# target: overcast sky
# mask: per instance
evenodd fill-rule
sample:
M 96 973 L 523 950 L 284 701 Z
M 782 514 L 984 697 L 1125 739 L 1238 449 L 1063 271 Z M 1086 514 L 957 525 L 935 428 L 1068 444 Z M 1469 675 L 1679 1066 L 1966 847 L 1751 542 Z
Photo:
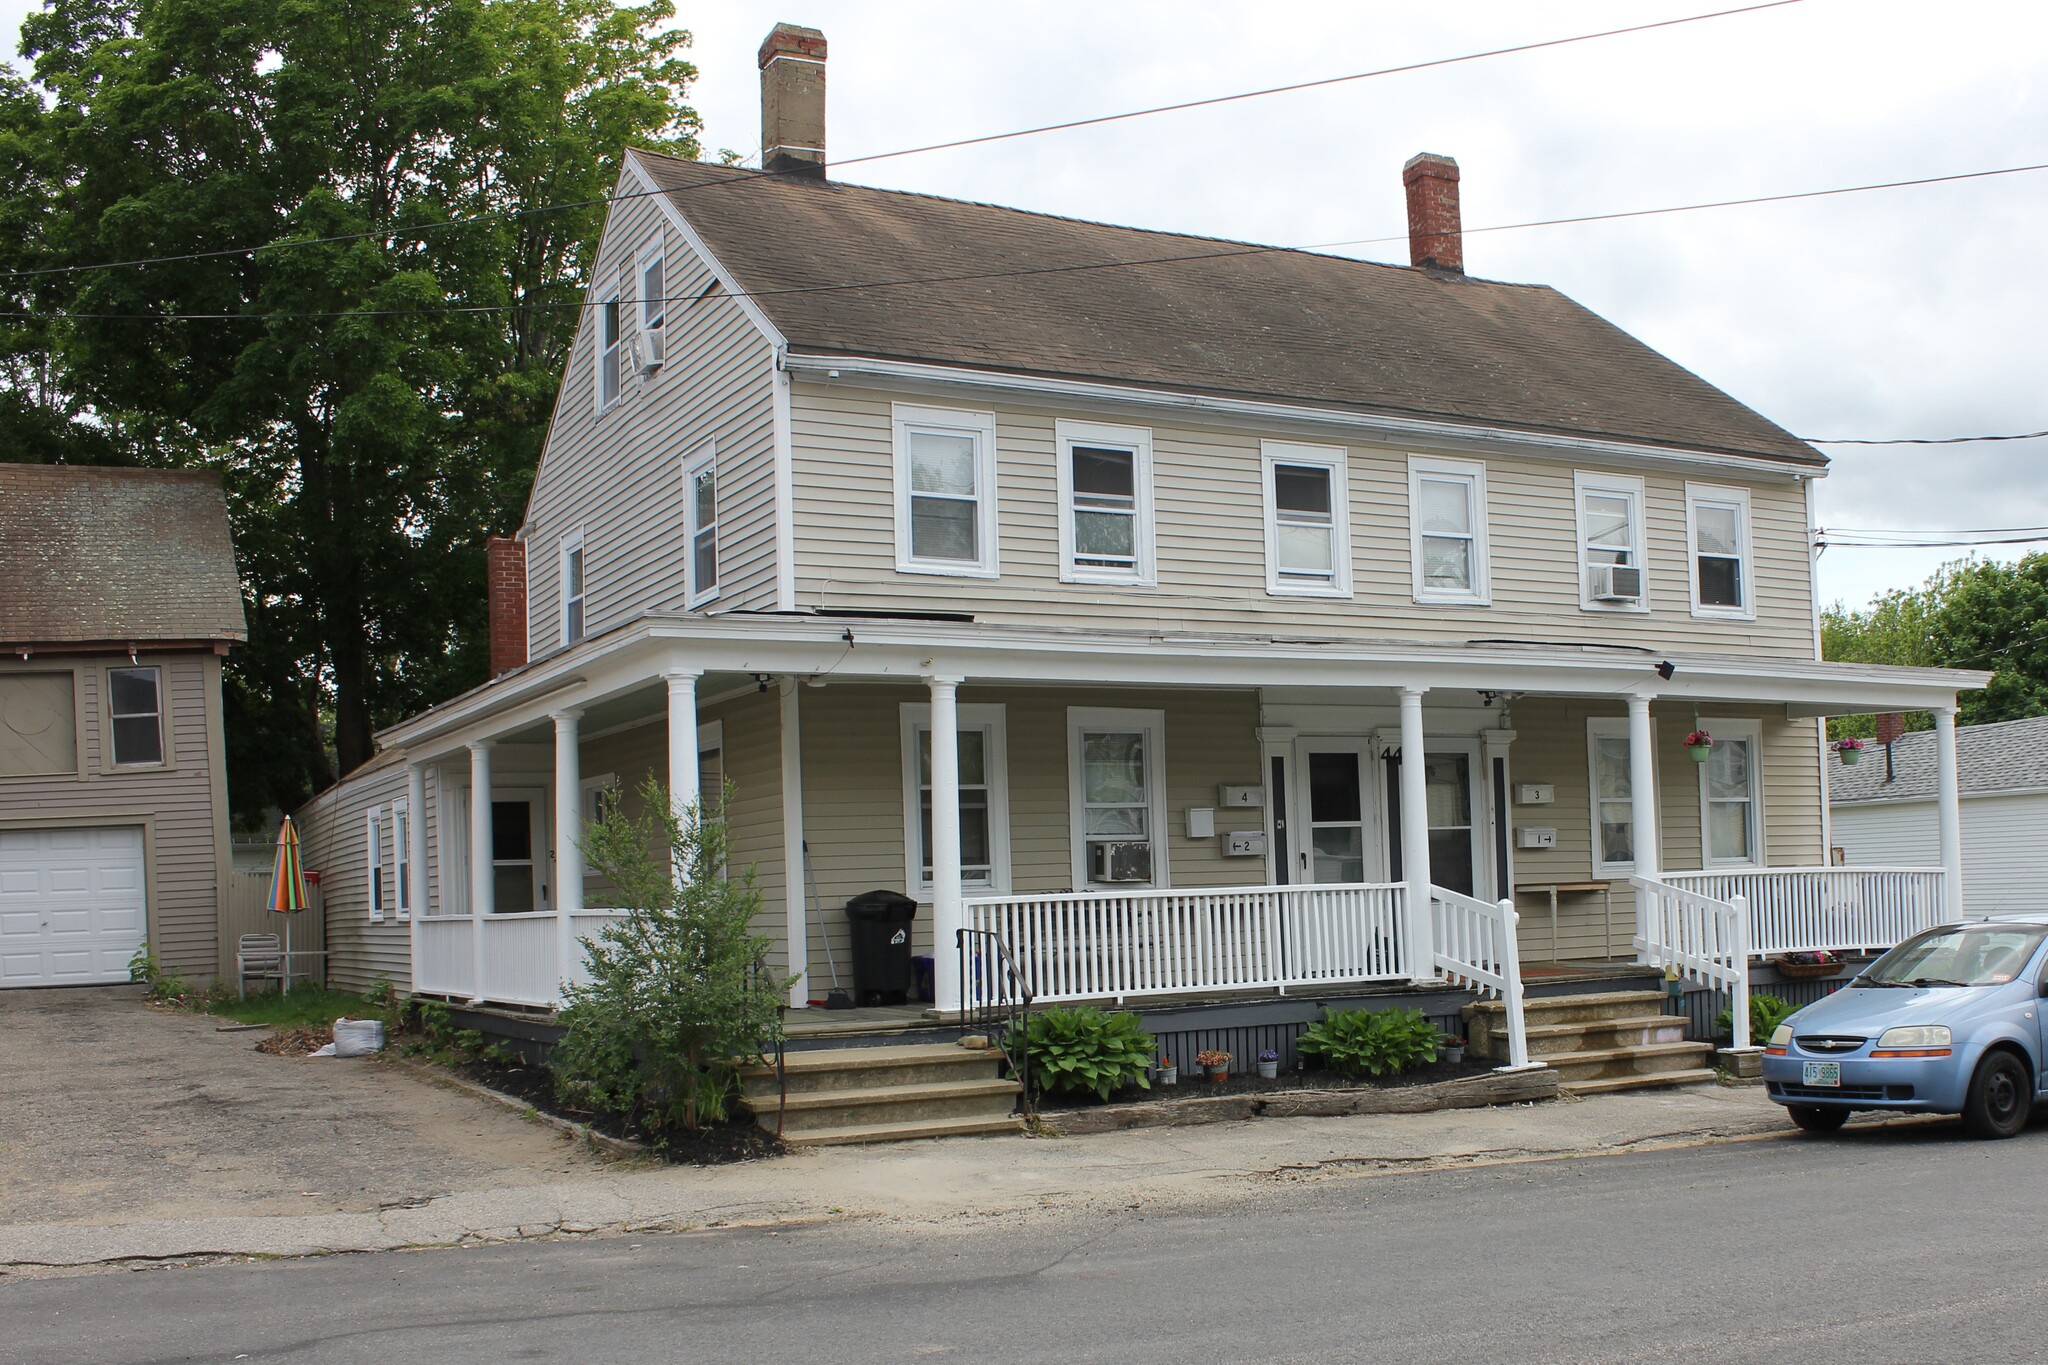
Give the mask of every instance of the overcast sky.
M 1395 236 L 1405 231 L 1400 165 L 1419 150 L 1460 161 L 1466 227 L 1780 193 L 2048 162 L 2048 6 L 2017 0 L 1804 0 L 1786 7 L 1617 38 L 978 147 L 848 166 L 845 179 L 1122 223 L 1291 245 Z M 2048 171 L 1950 185 L 1468 237 L 1470 274 L 1553 285 L 1803 437 L 1947 436 L 2048 429 L 2042 318 L 2048 307 Z M 682 0 L 678 21 L 694 32 L 706 150 L 759 148 L 756 47 L 778 19 L 822 28 L 830 41 L 829 155 L 838 160 L 965 136 L 1408 63 L 1731 7 L 1731 0 L 1470 0 L 1455 6 L 1046 0 L 1025 7 L 930 0 Z M 1819 497 L 1823 526 L 1943 529 L 2048 525 L 2047 441 L 1943 447 L 1838 448 Z M 1822 595 L 1856 605 L 1889 588 L 1915 584 L 1958 551 L 1830 549 L 1822 558 Z M 1406 263 L 1403 243 L 1346 248 L 1367 258 Z M 0 25 L 11 34 L 31 3 L 0 0 Z

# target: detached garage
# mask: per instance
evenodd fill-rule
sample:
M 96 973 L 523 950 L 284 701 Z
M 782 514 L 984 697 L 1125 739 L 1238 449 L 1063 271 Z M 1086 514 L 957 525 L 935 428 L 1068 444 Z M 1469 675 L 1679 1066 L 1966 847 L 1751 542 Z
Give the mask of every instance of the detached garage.
M 217 922 L 230 859 L 220 670 L 228 649 L 246 638 L 225 503 L 218 478 L 206 473 L 0 464 L 0 667 L 0 989 L 125 983 L 131 959 L 146 940 L 166 970 L 201 982 L 223 973 Z

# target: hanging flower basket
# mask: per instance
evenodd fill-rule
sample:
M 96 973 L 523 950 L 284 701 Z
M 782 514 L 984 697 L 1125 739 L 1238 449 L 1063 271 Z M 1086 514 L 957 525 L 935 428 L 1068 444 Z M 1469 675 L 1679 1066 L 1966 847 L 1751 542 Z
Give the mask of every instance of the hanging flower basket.
M 1852 766 L 1859 762 L 1865 745 L 1862 740 L 1854 737 L 1847 737 L 1837 742 L 1834 746 L 1841 763 L 1845 766 Z
M 1695 730 L 1687 735 L 1684 742 L 1686 751 L 1695 763 L 1704 763 L 1708 760 L 1713 742 L 1710 734 L 1703 730 Z

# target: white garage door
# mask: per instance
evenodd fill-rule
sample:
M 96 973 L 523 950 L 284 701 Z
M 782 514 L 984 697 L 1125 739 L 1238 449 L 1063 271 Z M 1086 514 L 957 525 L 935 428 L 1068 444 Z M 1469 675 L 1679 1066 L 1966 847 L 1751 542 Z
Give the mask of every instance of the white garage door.
M 137 827 L 0 831 L 0 987 L 84 985 L 127 981 L 129 962 L 146 935 L 142 831 Z

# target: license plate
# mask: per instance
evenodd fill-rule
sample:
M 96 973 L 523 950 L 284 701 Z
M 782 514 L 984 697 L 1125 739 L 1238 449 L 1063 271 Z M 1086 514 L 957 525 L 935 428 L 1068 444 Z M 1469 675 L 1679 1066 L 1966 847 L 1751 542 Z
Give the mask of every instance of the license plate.
M 1837 1088 L 1841 1086 L 1841 1063 L 1832 1061 L 1824 1062 L 1807 1061 L 1803 1063 L 1802 1081 L 1804 1085 L 1812 1087 Z

